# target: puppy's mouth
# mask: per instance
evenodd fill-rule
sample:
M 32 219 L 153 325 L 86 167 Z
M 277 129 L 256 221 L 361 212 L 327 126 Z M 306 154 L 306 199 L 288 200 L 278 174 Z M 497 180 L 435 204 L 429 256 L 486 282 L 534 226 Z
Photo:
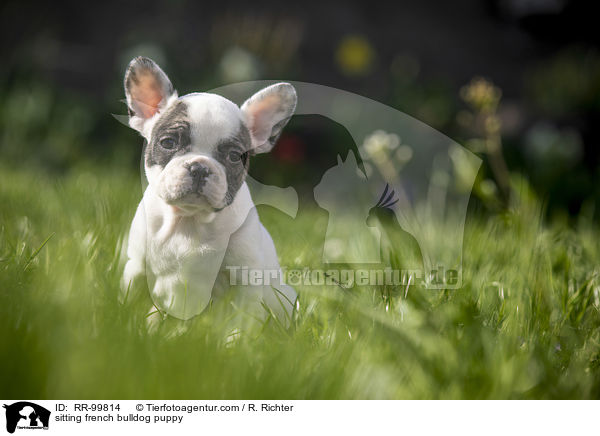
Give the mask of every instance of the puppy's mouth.
M 219 211 L 223 208 L 215 207 L 211 202 L 209 196 L 200 191 L 192 189 L 175 198 L 172 197 L 163 199 L 166 203 L 172 207 L 175 212 L 186 215 L 192 215 L 201 212 L 212 212 Z

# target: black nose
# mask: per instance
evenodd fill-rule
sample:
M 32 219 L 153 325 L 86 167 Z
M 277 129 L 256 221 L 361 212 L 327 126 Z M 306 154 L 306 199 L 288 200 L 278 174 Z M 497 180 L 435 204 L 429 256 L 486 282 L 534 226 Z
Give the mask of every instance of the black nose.
M 193 182 L 194 190 L 197 190 L 198 188 L 203 186 L 206 181 L 206 179 L 210 173 L 210 170 L 205 166 L 200 163 L 196 162 L 192 162 L 190 165 L 189 163 L 187 167 Z

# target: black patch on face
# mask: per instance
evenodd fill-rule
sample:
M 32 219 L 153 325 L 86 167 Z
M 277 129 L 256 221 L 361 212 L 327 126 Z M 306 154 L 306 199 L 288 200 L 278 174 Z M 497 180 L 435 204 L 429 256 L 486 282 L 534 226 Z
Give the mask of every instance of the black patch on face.
M 173 157 L 188 153 L 191 149 L 191 142 L 190 121 L 188 117 L 187 106 L 184 101 L 180 100 L 174 103 L 158 120 L 151 133 L 151 141 L 146 150 L 145 162 L 147 167 L 158 165 L 164 168 Z M 164 144 L 170 146 L 170 148 L 165 148 Z
M 226 205 L 231 204 L 244 181 L 247 173 L 249 164 L 248 159 L 248 154 L 251 144 L 251 139 L 249 131 L 245 125 L 241 124 L 236 135 L 230 138 L 220 141 L 215 148 L 213 152 L 213 158 L 222 164 L 225 169 L 226 173 L 228 188 L 225 198 Z

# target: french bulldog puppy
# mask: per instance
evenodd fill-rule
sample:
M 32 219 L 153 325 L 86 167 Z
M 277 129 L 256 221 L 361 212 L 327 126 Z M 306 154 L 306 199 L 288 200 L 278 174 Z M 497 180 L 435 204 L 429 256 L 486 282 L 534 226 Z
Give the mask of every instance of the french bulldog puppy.
M 251 97 L 240 107 L 222 96 L 206 93 L 192 93 L 179 98 L 167 76 L 156 63 L 147 58 L 137 57 L 130 62 L 124 78 L 124 85 L 129 113 L 129 125 L 140 133 L 147 141 L 144 154 L 145 173 L 148 185 L 132 222 L 128 241 L 127 256 L 121 287 L 125 296 L 136 278 L 145 275 L 154 304 L 162 312 L 180 319 L 188 319 L 202 312 L 213 298 L 224 294 L 230 287 L 230 273 L 241 273 L 241 267 L 263 271 L 276 271 L 278 276 L 258 284 L 243 283 L 239 276 L 237 289 L 245 309 L 254 315 L 269 312 L 284 321 L 291 316 L 297 297 L 294 289 L 282 282 L 276 250 L 269 234 L 260 221 L 245 180 L 251 155 L 270 151 L 295 110 L 297 98 L 295 90 L 290 84 L 281 83 L 266 87 Z

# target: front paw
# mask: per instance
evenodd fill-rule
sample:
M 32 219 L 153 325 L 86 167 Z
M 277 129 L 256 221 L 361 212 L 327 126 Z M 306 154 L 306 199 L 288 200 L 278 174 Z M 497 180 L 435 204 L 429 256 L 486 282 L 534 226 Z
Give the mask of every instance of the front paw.
M 146 316 L 146 328 L 149 335 L 160 334 L 165 338 L 170 339 L 184 335 L 188 330 L 190 325 L 190 321 L 186 321 L 170 317 L 153 305 L 148 312 Z

